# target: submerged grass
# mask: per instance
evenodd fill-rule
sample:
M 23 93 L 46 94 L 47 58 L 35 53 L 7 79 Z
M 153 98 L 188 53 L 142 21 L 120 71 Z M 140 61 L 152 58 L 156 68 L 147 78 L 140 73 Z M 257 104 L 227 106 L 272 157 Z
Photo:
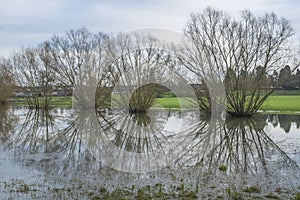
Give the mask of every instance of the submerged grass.
M 60 179 L 59 182 L 53 183 L 51 181 L 41 184 L 25 182 L 19 179 L 14 179 L 4 182 L 0 181 L 0 198 L 3 199 L 96 199 L 106 199 L 110 200 L 121 199 L 135 199 L 139 200 L 156 199 L 183 199 L 187 200 L 204 199 L 230 199 L 234 200 L 255 199 L 285 199 L 300 200 L 300 193 L 291 189 L 284 192 L 278 192 L 276 188 L 270 188 L 263 185 L 251 185 L 249 186 L 241 185 L 237 187 L 233 185 L 228 185 L 224 187 L 222 180 L 219 185 L 210 188 L 207 184 L 195 185 L 191 182 L 187 183 L 183 179 L 178 182 L 170 184 L 171 185 L 160 182 L 153 182 L 148 185 L 141 185 L 137 184 L 132 186 L 119 184 L 105 184 L 98 182 L 92 182 L 85 180 L 73 179 L 72 182 L 65 182 Z

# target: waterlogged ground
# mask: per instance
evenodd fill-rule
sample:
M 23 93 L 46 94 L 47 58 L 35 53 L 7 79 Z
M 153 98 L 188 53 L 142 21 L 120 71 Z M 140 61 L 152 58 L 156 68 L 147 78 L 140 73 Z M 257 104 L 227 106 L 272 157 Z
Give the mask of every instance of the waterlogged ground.
M 53 109 L 49 111 L 38 111 L 19 108 L 1 110 L 0 139 L 1 144 L 0 159 L 0 199 L 300 199 L 300 116 L 294 115 L 262 115 L 255 118 L 239 119 L 226 119 L 224 123 L 215 119 L 211 120 L 199 117 L 196 112 L 162 111 L 153 111 L 147 116 L 132 116 L 122 113 L 106 112 L 96 116 L 87 114 L 76 115 L 72 110 L 60 109 Z M 97 128 L 102 130 L 98 134 Z

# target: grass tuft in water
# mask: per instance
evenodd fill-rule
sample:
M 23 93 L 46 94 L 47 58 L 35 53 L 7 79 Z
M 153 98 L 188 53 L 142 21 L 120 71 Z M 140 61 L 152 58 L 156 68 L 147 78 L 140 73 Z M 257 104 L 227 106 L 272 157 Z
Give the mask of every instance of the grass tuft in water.
M 242 191 L 244 192 L 251 193 L 260 193 L 261 192 L 261 188 L 260 188 L 256 186 L 251 186 L 246 188 Z
M 227 170 L 227 166 L 225 165 L 220 165 L 218 169 L 221 171 L 226 171 Z
M 278 196 L 271 193 L 268 194 L 264 196 L 264 197 L 268 199 L 280 199 L 280 197 L 278 197 Z
M 294 198 L 294 200 L 300 200 L 300 193 L 297 193 Z

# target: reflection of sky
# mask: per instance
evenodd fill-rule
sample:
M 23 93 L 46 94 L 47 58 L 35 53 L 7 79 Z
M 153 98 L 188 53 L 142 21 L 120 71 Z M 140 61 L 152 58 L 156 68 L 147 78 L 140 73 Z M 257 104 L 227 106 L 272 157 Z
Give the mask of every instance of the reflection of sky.
M 181 119 L 176 117 L 177 116 L 172 116 L 170 117 L 169 117 L 165 125 L 164 130 L 168 132 L 179 133 L 181 129 L 182 123 Z
M 268 124 L 265 128 L 266 131 L 272 135 L 274 135 L 281 136 L 286 138 L 287 137 L 299 137 L 300 139 L 300 129 L 297 128 L 297 124 L 295 122 L 291 122 L 291 127 L 289 132 L 287 134 L 284 129 L 280 127 L 280 123 L 279 125 L 275 127 L 271 124 Z
M 9 159 L 13 156 L 8 153 L 4 151 L 0 150 L 0 180 L 4 179 L 11 179 L 15 177 L 18 177 L 18 179 L 27 179 L 28 181 L 32 179 L 35 179 L 35 182 L 38 176 L 38 172 L 34 170 L 30 169 L 30 170 L 18 165 L 17 165 L 12 161 Z
M 178 31 L 182 31 L 191 12 L 197 12 L 208 6 L 210 6 L 224 10 L 235 17 L 237 17 L 240 10 L 249 9 L 256 13 L 268 11 L 272 11 L 291 20 L 296 30 L 296 34 L 299 35 L 300 28 L 299 1 L 291 0 L 284 1 L 280 0 L 268 0 L 264 1 L 256 0 L 242 0 L 238 1 L 234 0 L 223 1 L 219 0 L 189 0 L 141 1 L 133 0 L 129 1 L 113 0 L 95 1 L 97 0 L 83 1 L 59 0 L 44 1 L 28 0 L 11 0 L 0 2 L 0 54 L 7 54 L 11 51 L 22 46 L 33 45 L 48 39 L 54 34 L 59 34 L 71 29 L 77 29 L 84 26 L 94 32 L 104 31 L 109 33 L 129 30 L 146 27 L 158 27 Z
M 292 121 L 290 130 L 287 134 L 279 125 L 275 127 L 271 124 L 268 124 L 265 128 L 265 130 L 272 140 L 285 152 L 300 165 L 300 129 L 297 129 L 297 125 L 294 121 L 293 123 Z

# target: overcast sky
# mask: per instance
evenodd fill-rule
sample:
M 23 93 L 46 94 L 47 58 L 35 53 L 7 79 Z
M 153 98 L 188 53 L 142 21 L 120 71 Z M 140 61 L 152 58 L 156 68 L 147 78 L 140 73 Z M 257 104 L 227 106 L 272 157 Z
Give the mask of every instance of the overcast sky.
M 260 13 L 273 11 L 277 14 L 290 20 L 295 30 L 297 40 L 300 35 L 300 0 L 193 0 L 101 0 L 0 0 L 0 55 L 7 55 L 13 50 L 23 46 L 35 45 L 48 39 L 55 34 L 60 34 L 71 29 L 77 29 L 83 27 L 87 28 L 93 32 L 97 32 L 101 31 L 109 33 L 114 33 L 141 28 L 152 27 L 167 29 L 182 32 L 191 12 L 198 12 L 209 6 L 224 10 L 231 15 L 237 17 L 242 9 L 248 9 L 258 14 Z

